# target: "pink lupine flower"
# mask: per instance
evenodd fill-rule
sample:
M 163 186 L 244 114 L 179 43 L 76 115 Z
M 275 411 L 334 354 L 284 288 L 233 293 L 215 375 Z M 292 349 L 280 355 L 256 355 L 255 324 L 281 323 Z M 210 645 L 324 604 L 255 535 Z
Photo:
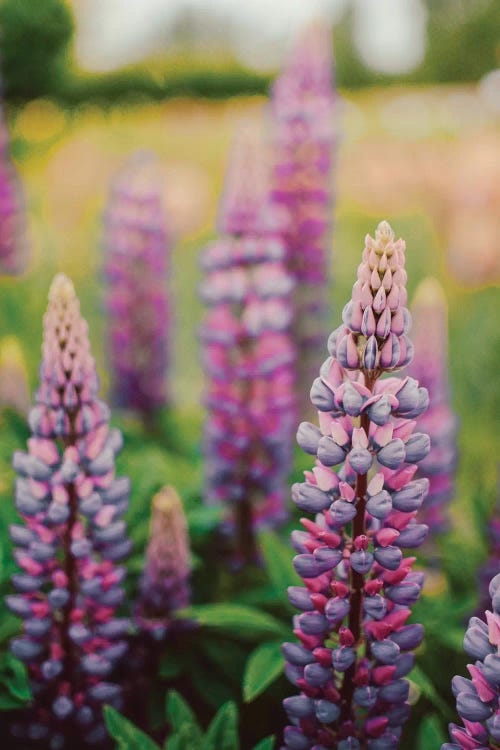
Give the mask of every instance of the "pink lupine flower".
M 169 246 L 162 206 L 162 198 L 154 158 L 140 151 L 132 157 L 112 185 L 106 216 L 105 243 L 107 257 L 105 271 L 108 284 L 107 305 L 109 324 L 110 354 L 112 377 L 112 401 L 116 406 L 137 411 L 148 417 L 168 402 L 167 379 L 170 327 L 170 317 L 168 285 L 169 259 Z
M 188 605 L 190 597 L 189 585 L 190 565 L 189 537 L 182 502 L 174 488 L 166 486 L 154 496 L 152 503 L 152 513 L 149 542 L 146 553 L 145 565 L 141 583 L 141 592 L 138 613 L 141 624 L 149 631 L 158 636 L 163 636 L 173 620 L 176 611 Z
M 124 596 L 122 585 L 127 569 L 117 564 L 129 554 L 130 546 L 123 517 L 128 505 L 129 480 L 115 477 L 115 457 L 123 445 L 120 431 L 109 428 L 109 409 L 98 397 L 99 384 L 89 342 L 87 322 L 82 318 L 72 282 L 61 273 L 52 282 L 44 325 L 40 385 L 28 418 L 32 434 L 27 452 L 15 451 L 12 464 L 17 474 L 14 502 L 24 523 L 10 527 L 19 571 L 12 578 L 15 594 L 7 597 L 8 608 L 24 620 L 23 635 L 12 640 L 12 652 L 27 664 L 35 701 L 24 723 L 15 730 L 22 737 L 43 740 L 48 748 L 70 747 L 77 737 L 92 745 L 107 737 L 100 713 L 103 703 L 121 704 L 121 688 L 113 682 L 113 670 L 125 652 L 129 621 L 115 617 Z
M 208 415 L 205 427 L 205 453 L 207 470 L 206 499 L 208 503 L 225 503 L 227 513 L 222 527 L 227 536 L 235 537 L 232 553 L 233 561 L 255 559 L 254 531 L 259 527 L 278 524 L 285 518 L 286 481 L 291 462 L 291 441 L 294 417 L 294 348 L 290 335 L 293 312 L 292 299 L 293 282 L 285 267 L 281 212 L 269 202 L 265 166 L 260 148 L 247 135 L 237 143 L 228 172 L 219 221 L 220 237 L 205 250 L 201 260 L 205 276 L 200 288 L 201 296 L 209 308 L 201 330 L 203 365 L 209 379 L 205 397 Z
M 283 645 L 288 679 L 302 691 L 283 702 L 291 723 L 285 730 L 283 748 L 357 750 L 364 748 L 397 748 L 409 712 L 407 675 L 414 663 L 413 651 L 424 637 L 422 625 L 407 623 L 422 588 L 423 574 L 412 570 L 415 557 L 404 557 L 404 551 L 423 543 L 428 530 L 416 517 L 429 488 L 427 479 L 416 479 L 417 465 L 431 449 L 428 436 L 416 430 L 416 420 L 427 408 L 428 394 L 413 378 L 391 376 L 394 371 L 409 365 L 413 348 L 407 335 L 410 319 L 406 306 L 405 244 L 396 238 L 388 222 L 380 223 L 373 238 L 367 235 L 364 253 L 350 301 L 343 310 L 343 324 L 331 334 L 328 343 L 329 355 L 311 389 L 311 401 L 318 410 L 319 426 L 303 421 L 296 437 L 302 449 L 316 458 L 313 470 L 305 473 L 305 482 L 292 486 L 292 499 L 300 509 L 315 515 L 301 520 L 304 530 L 292 532 L 292 545 L 298 554 L 292 563 L 306 585 L 289 589 L 289 600 L 301 613 L 294 618 L 294 631 L 300 642 Z

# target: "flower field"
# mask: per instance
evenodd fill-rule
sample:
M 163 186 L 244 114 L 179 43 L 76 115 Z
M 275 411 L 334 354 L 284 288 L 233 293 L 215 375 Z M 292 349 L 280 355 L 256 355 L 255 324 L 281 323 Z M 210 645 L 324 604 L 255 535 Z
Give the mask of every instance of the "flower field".
M 125 445 L 116 457 L 117 474 L 131 479 L 130 504 L 125 516 L 132 545 L 125 588 L 129 602 L 137 600 L 145 553 L 162 557 L 162 542 L 148 544 L 151 502 L 166 485 L 176 488 L 187 518 L 191 550 L 191 606 L 183 587 L 179 595 L 182 626 L 156 644 L 153 658 L 135 651 L 132 677 L 121 667 L 129 725 L 109 708 L 106 723 L 119 748 L 165 747 L 169 750 L 268 750 L 279 747 L 286 718 L 280 701 L 298 691 L 284 678 L 281 643 L 293 639 L 286 587 L 301 582 L 293 568 L 289 532 L 298 527 L 299 513 L 287 499 L 290 518 L 277 530 L 257 534 L 261 565 L 229 568 L 217 531 L 222 518 L 220 503 L 203 503 L 205 474 L 202 442 L 208 372 L 200 357 L 199 331 L 206 311 L 198 290 L 204 276 L 199 254 L 213 239 L 232 136 L 240 125 L 258 130 L 268 113 L 265 99 L 251 96 L 223 101 L 173 100 L 162 103 L 141 102 L 104 110 L 88 105 L 69 111 L 41 98 L 7 112 L 12 156 L 21 178 L 25 195 L 30 262 L 22 276 L 0 276 L 1 337 L 16 337 L 22 361 L 16 377 L 26 376 L 32 393 L 38 386 L 43 317 L 52 280 L 61 271 L 73 281 L 101 381 L 100 399 L 111 401 L 111 355 L 106 324 L 105 233 L 104 219 L 111 182 L 131 153 L 140 148 L 156 153 L 163 186 L 161 196 L 170 255 L 169 404 L 155 409 L 155 420 L 141 419 L 131 410 L 113 407 L 109 424 L 122 430 Z M 493 550 L 490 527 L 498 493 L 500 332 L 498 220 L 500 204 L 498 139 L 500 124 L 472 86 L 377 90 L 343 93 L 334 103 L 336 154 L 334 160 L 334 203 L 328 218 L 334 228 L 330 258 L 327 331 L 337 330 L 361 260 L 365 239 L 384 218 L 404 241 L 409 309 L 421 282 L 431 275 L 441 284 L 447 307 L 449 339 L 437 337 L 450 387 L 449 409 L 455 422 L 457 444 L 449 527 L 425 545 L 412 574 L 426 573 L 421 597 L 412 607 L 411 623 L 423 623 L 426 636 L 417 651 L 416 666 L 409 674 L 412 713 L 400 743 L 403 750 L 429 750 L 447 741 L 446 724 L 457 719 L 450 678 L 465 673 L 464 632 L 479 603 L 478 572 Z M 11 593 L 10 577 L 17 571 L 8 526 L 19 521 L 14 502 L 12 453 L 25 450 L 29 430 L 25 415 L 12 408 L 12 402 L 0 411 L 0 581 L 4 598 Z M 0 736 L 31 700 L 28 680 L 20 663 L 10 655 L 9 640 L 20 633 L 20 620 L 0 604 Z M 314 461 L 295 445 L 288 486 L 300 481 Z M 339 750 L 394 748 L 368 739 L 369 745 L 338 744 Z M 433 336 L 440 317 L 433 308 L 422 314 L 434 317 L 419 340 Z M 327 356 L 326 336 L 313 355 L 315 371 Z M 387 359 L 386 371 L 409 365 L 402 353 L 399 361 Z M 148 556 L 151 577 L 169 575 Z M 335 355 L 347 369 L 355 367 L 342 357 L 339 337 Z M 313 748 L 292 737 L 286 748 Z M 177 694 L 182 695 L 198 718 L 199 727 Z M 179 500 L 165 502 L 174 517 Z M 350 558 L 365 552 L 361 539 Z M 146 630 L 144 653 L 155 636 Z M 395 411 L 398 422 L 415 418 Z M 21 738 L 11 747 L 32 747 Z M 353 447 L 368 452 L 361 436 L 358 444 Z M 349 633 L 340 644 L 350 650 Z M 424 380 L 426 362 L 418 363 Z

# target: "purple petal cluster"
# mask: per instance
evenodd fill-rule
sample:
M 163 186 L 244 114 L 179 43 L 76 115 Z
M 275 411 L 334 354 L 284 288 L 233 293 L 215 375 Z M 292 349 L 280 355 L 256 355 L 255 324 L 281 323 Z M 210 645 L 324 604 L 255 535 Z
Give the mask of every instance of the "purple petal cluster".
M 291 447 L 295 419 L 294 398 L 294 374 L 295 352 L 290 332 L 293 315 L 292 293 L 293 281 L 284 264 L 285 249 L 281 236 L 282 216 L 269 201 L 265 183 L 262 179 L 262 156 L 250 143 L 240 142 L 231 166 L 221 213 L 219 238 L 204 251 L 201 262 L 205 277 L 200 288 L 201 297 L 209 308 L 200 332 L 203 365 L 209 380 L 205 400 L 208 412 L 205 428 L 206 502 L 217 504 L 222 503 L 228 508 L 222 530 L 234 538 L 235 559 L 251 560 L 255 557 L 254 532 L 258 527 L 278 524 L 285 518 L 287 476 L 291 463 Z
M 429 492 L 421 518 L 427 524 L 434 534 L 446 531 L 449 525 L 448 508 L 454 492 L 454 477 L 457 459 L 457 448 L 456 444 L 458 421 L 450 406 L 447 353 L 448 343 L 447 306 L 445 295 L 438 281 L 428 277 L 418 287 L 412 308 L 413 318 L 412 338 L 415 349 L 415 355 L 408 372 L 420 382 L 428 391 L 431 406 L 418 422 L 419 429 L 430 436 L 432 444 L 431 452 L 420 464 L 419 475 L 429 478 Z
M 145 566 L 142 578 L 138 615 L 141 626 L 156 637 L 163 637 L 169 624 L 176 611 L 187 606 L 190 600 L 189 580 L 190 572 L 190 556 L 188 530 L 182 502 L 174 488 L 166 486 L 154 496 L 152 503 L 152 514 L 149 543 L 147 548 Z
M 285 235 L 287 248 L 287 265 L 296 281 L 296 300 L 297 312 L 294 325 L 294 335 L 299 355 L 298 364 L 300 389 L 304 392 L 317 370 L 317 351 L 326 334 L 327 291 L 331 259 L 330 250 L 330 230 L 332 209 L 333 113 L 334 99 L 332 70 L 331 33 L 329 27 L 311 26 L 298 41 L 287 66 L 274 84 L 272 94 L 272 113 L 274 124 L 275 158 L 273 199 L 288 210 L 290 219 Z
M 27 664 L 34 695 L 33 710 L 17 732 L 25 738 L 42 740 L 50 749 L 70 746 L 75 734 L 90 744 L 97 744 L 107 735 L 100 714 L 104 703 L 120 706 L 122 689 L 112 681 L 113 670 L 125 652 L 129 622 L 115 615 L 124 598 L 123 583 L 127 568 L 118 564 L 131 551 L 123 516 L 128 506 L 129 480 L 115 477 L 115 457 L 123 445 L 120 431 L 109 428 L 109 409 L 98 397 L 98 377 L 90 349 L 87 324 L 81 315 L 72 282 L 62 274 L 53 279 L 45 318 L 39 388 L 28 419 L 32 434 L 27 452 L 15 451 L 12 464 L 16 472 L 15 503 L 23 524 L 11 526 L 11 537 L 15 547 L 15 558 L 20 570 L 11 578 L 16 593 L 7 597 L 8 608 L 23 619 L 23 635 L 12 640 L 12 652 Z
M 489 595 L 491 602 L 491 611 L 487 609 L 482 618 L 471 617 L 464 639 L 464 649 L 475 661 L 467 666 L 470 679 L 455 675 L 452 681 L 452 688 L 456 701 L 457 710 L 463 722 L 463 727 L 451 723 L 449 727 L 451 742 L 443 744 L 441 750 L 495 750 L 500 742 L 500 572 L 491 581 L 489 587 Z
M 377 227 L 374 240 L 369 235 L 350 302 L 344 310 L 344 324 L 329 337 L 329 355 L 311 389 L 311 399 L 319 414 L 319 426 L 304 421 L 299 427 L 296 439 L 303 450 L 316 458 L 314 469 L 305 473 L 305 482 L 292 486 L 292 496 L 297 507 L 315 516 L 301 521 L 304 530 L 292 532 L 292 545 L 298 554 L 292 563 L 306 585 L 289 589 L 289 600 L 301 613 L 293 619 L 298 642 L 283 645 L 288 679 L 302 691 L 283 702 L 291 724 L 285 730 L 283 748 L 290 750 L 361 750 L 391 750 L 398 747 L 403 726 L 409 715 L 409 684 L 405 677 L 414 665 L 413 651 L 424 637 L 421 624 L 408 624 L 412 605 L 419 599 L 424 574 L 412 570 L 415 557 L 405 557 L 405 551 L 423 543 L 429 529 L 417 521 L 417 513 L 428 491 L 428 480 L 415 478 L 418 462 L 427 456 L 430 448 L 429 436 L 415 430 L 416 420 L 427 408 L 428 394 L 413 378 L 379 377 L 409 363 L 412 347 L 407 335 L 409 320 L 406 304 L 404 242 L 396 239 L 387 221 Z
M 169 247 L 163 212 L 161 193 L 154 158 L 141 152 L 134 155 L 112 185 L 106 216 L 105 241 L 107 257 L 105 271 L 108 284 L 107 304 L 112 382 L 112 400 L 115 405 L 149 415 L 167 402 L 167 379 L 170 318 L 168 287 Z

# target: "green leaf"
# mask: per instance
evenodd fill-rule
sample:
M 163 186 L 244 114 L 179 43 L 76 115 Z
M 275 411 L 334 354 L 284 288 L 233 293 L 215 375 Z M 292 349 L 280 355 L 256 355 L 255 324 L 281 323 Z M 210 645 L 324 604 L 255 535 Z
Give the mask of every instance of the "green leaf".
M 202 750 L 239 750 L 238 727 L 238 710 L 235 702 L 229 701 L 221 707 L 209 726 L 202 746 Z
M 287 588 L 292 585 L 302 585 L 302 581 L 298 576 L 293 567 L 292 562 L 293 553 L 289 545 L 285 545 L 277 535 L 268 531 L 259 534 L 259 542 L 264 557 L 266 569 L 273 587 L 277 596 L 288 605 Z
M 201 739 L 197 734 L 194 725 L 183 724 L 177 732 L 166 739 L 164 746 L 164 750 L 198 750 L 201 746 Z
M 24 664 L 10 653 L 7 653 L 6 659 L 7 665 L 8 675 L 5 680 L 5 682 L 10 694 L 19 701 L 24 702 L 28 702 L 31 698 L 31 691 L 27 671 Z
M 412 682 L 419 688 L 421 692 L 434 706 L 442 715 L 445 719 L 452 719 L 453 717 L 452 713 L 447 705 L 437 692 L 430 678 L 416 665 L 407 677 Z
M 285 638 L 289 636 L 289 630 L 273 617 L 256 609 L 242 605 L 222 603 L 224 604 L 217 604 L 197 605 L 181 611 L 178 616 L 195 620 L 202 626 L 216 628 L 222 631 L 236 636 L 241 639 L 256 640 L 272 636 Z
M 273 750 L 274 747 L 275 737 L 276 736 L 272 735 L 260 741 L 252 750 Z
M 180 694 L 175 691 L 171 691 L 167 694 L 166 703 L 166 715 L 168 720 L 172 727 L 174 733 L 178 732 L 186 725 L 191 728 L 191 735 L 195 738 L 195 742 L 200 743 L 202 739 L 202 733 L 195 716 L 191 708 Z
M 160 750 L 157 744 L 151 738 L 136 727 L 127 719 L 110 706 L 104 706 L 104 716 L 107 728 L 110 734 L 117 742 L 119 750 Z
M 442 728 L 441 724 L 438 718 L 435 714 L 431 714 L 431 715 L 424 717 L 420 724 L 417 743 L 417 750 L 428 750 L 431 748 L 440 748 L 447 740 Z
M 271 642 L 269 643 L 264 643 L 257 647 L 248 658 L 243 679 L 243 694 L 245 702 L 248 703 L 255 699 L 260 694 L 281 675 L 284 669 L 285 663 L 281 650 L 281 642 Z

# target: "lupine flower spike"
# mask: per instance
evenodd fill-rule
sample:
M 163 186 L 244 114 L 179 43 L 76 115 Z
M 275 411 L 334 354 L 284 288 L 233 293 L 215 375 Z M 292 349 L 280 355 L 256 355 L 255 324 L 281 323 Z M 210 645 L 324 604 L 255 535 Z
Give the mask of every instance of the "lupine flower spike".
M 115 477 L 115 456 L 123 445 L 120 432 L 109 427 L 109 409 L 98 397 L 98 380 L 89 342 L 87 324 L 80 314 L 79 303 L 70 279 L 58 274 L 51 287 L 44 325 L 40 385 L 28 418 L 32 433 L 27 452 L 15 451 L 12 464 L 16 472 L 15 503 L 23 523 L 11 527 L 11 538 L 16 547 L 15 558 L 21 570 L 12 579 L 16 594 L 6 597 L 9 609 L 24 620 L 23 635 L 12 640 L 12 652 L 27 664 L 34 695 L 33 708 L 23 725 L 14 729 L 24 738 L 39 739 L 51 750 L 71 746 L 76 736 L 93 746 L 107 736 L 100 715 L 104 702 L 120 707 L 121 688 L 112 682 L 113 669 L 124 653 L 129 622 L 114 615 L 124 596 L 122 585 L 127 569 L 116 564 L 128 555 L 130 547 L 122 517 L 128 506 L 129 480 Z
M 24 415 L 28 412 L 30 400 L 27 366 L 19 340 L 14 336 L 7 336 L 0 341 L 0 405 L 10 407 Z
M 204 251 L 201 262 L 206 275 L 200 290 L 202 298 L 209 307 L 201 332 L 203 364 L 209 380 L 206 396 L 208 414 L 205 429 L 205 451 L 207 471 L 206 498 L 207 503 L 224 503 L 227 510 L 223 528 L 228 537 L 236 538 L 232 555 L 235 562 L 255 559 L 254 531 L 259 527 L 276 525 L 285 519 L 286 484 L 291 462 L 291 451 L 294 417 L 294 368 L 295 352 L 290 334 L 293 282 L 284 265 L 285 248 L 281 238 L 282 220 L 280 211 L 269 202 L 265 167 L 261 147 L 245 132 L 233 152 L 219 221 L 220 237 Z
M 176 611 L 188 605 L 190 597 L 189 585 L 190 567 L 189 537 L 182 502 L 174 488 L 165 487 L 153 497 L 150 535 L 141 587 L 141 592 L 138 613 L 140 623 L 143 628 L 158 638 L 162 638 L 172 622 Z
M 287 265 L 296 280 L 296 313 L 294 325 L 294 335 L 298 351 L 299 392 L 305 403 L 299 404 L 303 413 L 311 410 L 306 395 L 308 386 L 318 369 L 318 347 L 326 337 L 327 297 L 331 260 L 330 245 L 331 239 L 333 146 L 334 142 L 333 111 L 334 102 L 333 81 L 333 63 L 331 47 L 331 30 L 324 26 L 311 26 L 299 40 L 286 67 L 273 86 L 272 97 L 272 110 L 276 151 L 273 198 L 289 211 L 290 219 L 285 235 L 287 246 Z
M 156 163 L 153 157 L 146 153 L 140 152 L 133 156 L 112 185 L 106 217 L 105 244 L 107 257 L 105 270 L 108 283 L 107 307 L 108 311 L 112 380 L 112 401 L 116 406 L 137 411 L 148 418 L 168 401 L 167 379 L 170 315 L 168 290 L 169 248 L 162 205 L 162 198 Z
M 463 722 L 463 727 L 455 724 L 450 724 L 449 729 L 451 742 L 442 745 L 441 750 L 496 750 L 500 745 L 500 572 L 491 581 L 489 587 L 489 595 L 491 602 L 491 610 L 486 610 L 481 618 L 471 617 L 464 639 L 464 650 L 475 661 L 467 666 L 471 679 L 455 676 L 452 681 L 452 688 L 456 701 L 457 710 Z
M 420 624 L 406 624 L 423 585 L 423 573 L 411 571 L 416 558 L 404 556 L 404 550 L 419 546 L 426 537 L 427 527 L 417 522 L 416 515 L 428 491 L 428 480 L 415 478 L 417 463 L 429 453 L 430 443 L 427 435 L 415 431 L 416 420 L 428 406 L 428 392 L 410 377 L 380 377 L 410 364 L 413 347 L 407 335 L 410 323 L 406 302 L 405 243 L 396 239 L 388 222 L 380 223 L 373 238 L 368 235 L 352 297 L 343 312 L 343 324 L 332 333 L 328 342 L 329 355 L 312 387 L 310 399 L 319 412 L 319 427 L 303 421 L 296 434 L 300 447 L 316 458 L 314 469 L 305 473 L 306 481 L 293 487 L 292 498 L 299 508 L 315 516 L 302 519 L 303 531 L 293 531 L 294 566 L 306 586 L 289 588 L 289 600 L 302 613 L 293 619 L 299 643 L 284 643 L 287 676 L 301 691 L 300 695 L 288 698 L 283 702 L 291 724 L 285 729 L 284 748 L 291 750 L 361 750 L 391 750 L 398 747 L 403 727 L 409 714 L 407 675 L 415 661 L 412 652 L 421 642 L 424 630 Z
M 408 370 L 409 374 L 419 381 L 429 392 L 430 408 L 418 419 L 418 428 L 430 436 L 432 445 L 430 453 L 419 465 L 419 476 L 429 477 L 429 492 L 420 519 L 426 523 L 434 534 L 446 531 L 449 525 L 448 507 L 454 491 L 454 476 L 457 459 L 456 437 L 457 431 L 457 420 L 450 407 L 447 354 L 448 344 L 447 305 L 444 293 L 438 281 L 432 278 L 427 278 L 418 287 L 412 307 L 413 322 L 412 337 L 415 349 L 415 356 Z

